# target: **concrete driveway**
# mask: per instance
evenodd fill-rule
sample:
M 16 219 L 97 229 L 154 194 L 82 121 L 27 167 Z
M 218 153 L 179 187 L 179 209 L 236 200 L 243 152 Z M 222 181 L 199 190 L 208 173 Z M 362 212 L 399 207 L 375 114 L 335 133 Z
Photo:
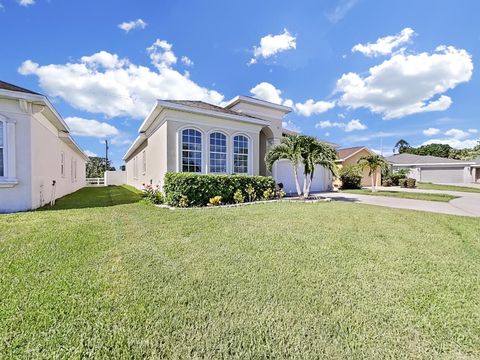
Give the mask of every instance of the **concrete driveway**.
M 379 186 L 378 190 L 408 192 L 447 194 L 459 197 L 449 202 L 442 202 L 418 200 L 367 195 L 354 194 L 338 192 L 330 192 L 323 195 L 338 201 L 342 201 L 367 204 L 395 208 L 407 209 L 431 212 L 454 215 L 476 217 L 480 217 L 480 193 L 471 193 L 451 191 L 430 190 L 416 189 L 409 189 L 393 187 L 384 188 Z

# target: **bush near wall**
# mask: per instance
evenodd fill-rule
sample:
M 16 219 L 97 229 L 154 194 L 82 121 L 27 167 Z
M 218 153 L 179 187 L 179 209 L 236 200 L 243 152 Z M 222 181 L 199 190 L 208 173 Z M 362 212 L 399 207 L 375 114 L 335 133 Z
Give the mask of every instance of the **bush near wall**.
M 241 190 L 244 196 L 246 195 L 246 189 L 252 187 L 255 191 L 256 199 L 262 199 L 264 192 L 268 189 L 275 192 L 276 184 L 273 178 L 261 176 L 237 175 L 214 175 L 187 173 L 179 173 L 169 172 L 165 175 L 163 188 L 166 202 L 172 206 L 184 205 L 185 199 L 188 201 L 188 206 L 207 206 L 210 199 L 216 196 L 221 196 L 223 204 L 235 204 L 234 195 L 237 190 Z
M 340 179 L 342 183 L 342 189 L 361 189 L 362 171 L 359 166 L 355 165 L 347 165 L 342 167 L 340 171 Z

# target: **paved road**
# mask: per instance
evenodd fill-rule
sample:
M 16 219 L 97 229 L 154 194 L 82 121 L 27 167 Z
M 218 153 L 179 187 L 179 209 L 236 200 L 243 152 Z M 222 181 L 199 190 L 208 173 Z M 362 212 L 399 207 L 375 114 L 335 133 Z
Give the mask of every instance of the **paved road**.
M 430 193 L 447 194 L 459 197 L 449 202 L 440 202 L 408 199 L 356 194 L 337 192 L 332 192 L 323 194 L 336 200 L 382 206 L 394 208 L 398 208 L 415 210 L 463 216 L 480 217 L 480 193 L 470 193 L 449 191 L 414 189 L 394 188 L 384 188 L 380 187 L 379 190 L 394 191 L 411 192 Z

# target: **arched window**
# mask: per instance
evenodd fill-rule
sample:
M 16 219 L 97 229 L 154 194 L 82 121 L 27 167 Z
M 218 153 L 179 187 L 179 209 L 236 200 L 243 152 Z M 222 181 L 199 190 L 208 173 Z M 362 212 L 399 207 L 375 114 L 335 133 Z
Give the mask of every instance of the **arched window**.
M 182 131 L 182 172 L 202 172 L 202 136 L 200 132 L 194 129 L 186 129 Z
M 210 173 L 227 173 L 227 140 L 225 135 L 219 132 L 215 132 L 210 134 Z
M 6 129 L 5 122 L 4 122 L 0 120 L 0 177 L 4 177 L 5 175 L 5 140 L 6 142 L 5 135 L 5 127 Z
M 248 173 L 249 143 L 248 137 L 242 135 L 238 135 L 234 137 L 233 156 L 234 156 L 233 161 L 233 173 L 244 174 Z

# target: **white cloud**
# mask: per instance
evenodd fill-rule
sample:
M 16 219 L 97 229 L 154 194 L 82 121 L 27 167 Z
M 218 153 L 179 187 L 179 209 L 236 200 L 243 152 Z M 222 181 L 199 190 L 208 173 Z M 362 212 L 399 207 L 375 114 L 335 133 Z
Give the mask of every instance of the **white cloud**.
M 268 58 L 274 56 L 279 53 L 291 49 L 296 49 L 296 37 L 290 34 L 286 28 L 283 33 L 276 35 L 269 34 L 261 38 L 260 42 L 260 46 L 255 46 L 253 52 L 253 58 L 251 59 L 249 64 L 253 64 L 257 63 L 258 59 L 261 58 L 267 59 Z
M 474 134 L 478 133 L 478 130 L 476 129 L 470 128 L 472 129 L 468 129 L 468 132 Z
M 366 130 L 367 128 L 368 127 L 364 124 L 359 121 L 361 120 L 355 119 L 352 120 L 346 124 L 345 129 L 346 132 L 348 132 L 360 130 Z
M 335 101 L 330 102 L 326 101 L 319 101 L 315 102 L 312 98 L 303 103 L 295 103 L 295 109 L 298 114 L 308 117 L 314 114 L 318 114 L 323 113 L 335 107 Z
M 337 128 L 342 129 L 346 132 L 365 130 L 368 128 L 365 124 L 361 123 L 359 119 L 353 119 L 347 123 L 341 122 L 333 122 L 328 120 L 324 121 L 321 121 L 314 126 L 317 128 L 323 129 L 326 128 Z
M 457 149 L 472 148 L 476 146 L 480 140 L 480 138 L 476 139 L 467 139 L 463 140 L 452 138 L 447 138 L 443 139 L 431 139 L 421 144 L 423 145 L 434 144 L 432 143 L 441 144 L 445 144 Z
M 332 122 L 329 120 L 324 120 L 326 121 L 321 121 L 315 125 L 315 128 L 321 128 L 319 129 L 330 128 L 334 128 L 332 127 L 339 128 L 343 128 L 345 127 L 345 123 L 339 122 Z
M 5 9 L 4 5 L 0 3 L 0 11 L 5 11 Z
M 347 13 L 351 10 L 358 0 L 340 0 L 338 4 L 333 11 L 325 14 L 327 18 L 330 22 L 334 24 L 338 22 L 345 17 Z
M 398 118 L 417 113 L 446 110 L 451 105 L 452 101 L 450 97 L 441 94 L 463 82 L 469 81 L 472 75 L 473 67 L 471 56 L 467 51 L 451 47 L 439 46 L 433 54 L 423 53 L 412 55 L 406 55 L 402 53 L 398 53 L 382 63 L 369 69 L 369 73 L 365 78 L 356 73 L 345 73 L 337 82 L 337 91 L 341 93 L 340 104 L 354 109 L 364 107 L 375 113 L 381 113 L 385 119 Z
M 325 132 L 324 135 L 325 137 L 329 137 L 330 136 L 330 132 Z
M 19 5 L 26 7 L 30 6 L 35 4 L 35 0 L 18 0 Z
M 84 152 L 87 156 L 92 157 L 98 157 L 98 154 L 95 153 L 89 150 L 84 150 Z
M 182 64 L 186 66 L 193 66 L 194 63 L 193 62 L 188 56 L 182 56 L 181 59 Z
M 249 90 L 256 98 L 267 101 L 277 104 L 282 104 L 283 100 L 281 96 L 282 91 L 278 89 L 273 85 L 267 82 L 261 82 L 251 89 Z
M 397 34 L 380 38 L 374 43 L 360 44 L 355 45 L 352 49 L 352 52 L 359 52 L 365 55 L 370 57 L 375 56 L 392 54 L 393 50 L 404 44 L 409 42 L 412 37 L 415 33 L 413 29 L 407 27 Z
M 39 79 L 39 85 L 49 96 L 61 98 L 75 108 L 94 113 L 102 113 L 109 117 L 124 116 L 139 118 L 146 116 L 153 105 L 156 99 L 183 99 L 200 100 L 219 105 L 224 97 L 218 92 L 201 86 L 191 80 L 188 74 L 182 74 L 171 66 L 177 62 L 170 43 L 158 39 L 148 50 L 152 64 L 156 67 L 157 71 L 145 66 L 133 64 L 127 59 L 120 59 L 118 55 L 102 51 L 90 56 L 84 56 L 78 61 L 61 64 L 40 65 L 30 60 L 24 61 L 18 71 L 24 75 L 36 75 Z
M 127 21 L 129 22 L 124 22 L 118 25 L 118 27 L 128 33 L 130 31 L 136 29 L 144 29 L 147 25 L 147 23 L 141 19 L 136 19 L 138 20 Z
M 300 133 L 301 131 L 300 127 L 299 127 L 294 123 L 290 120 L 286 121 L 283 121 L 282 123 L 282 127 L 285 129 Z
M 432 128 L 433 127 L 423 130 L 423 134 L 426 136 L 433 136 L 439 133 L 440 131 L 440 129 L 436 128 Z
M 78 117 L 66 117 L 65 121 L 69 127 L 71 132 L 73 135 L 90 137 L 103 138 L 119 135 L 119 130 L 113 126 L 109 124 L 104 122 L 100 122 L 96 120 L 91 120 Z
M 444 133 L 447 136 L 449 136 L 453 138 L 454 139 L 459 140 L 467 138 L 470 134 L 469 133 L 459 129 L 452 128 Z
M 177 58 L 173 52 L 171 44 L 164 40 L 157 39 L 152 46 L 148 47 L 147 50 L 151 60 L 151 62 L 157 69 L 161 71 L 161 70 L 169 67 L 177 62 Z

